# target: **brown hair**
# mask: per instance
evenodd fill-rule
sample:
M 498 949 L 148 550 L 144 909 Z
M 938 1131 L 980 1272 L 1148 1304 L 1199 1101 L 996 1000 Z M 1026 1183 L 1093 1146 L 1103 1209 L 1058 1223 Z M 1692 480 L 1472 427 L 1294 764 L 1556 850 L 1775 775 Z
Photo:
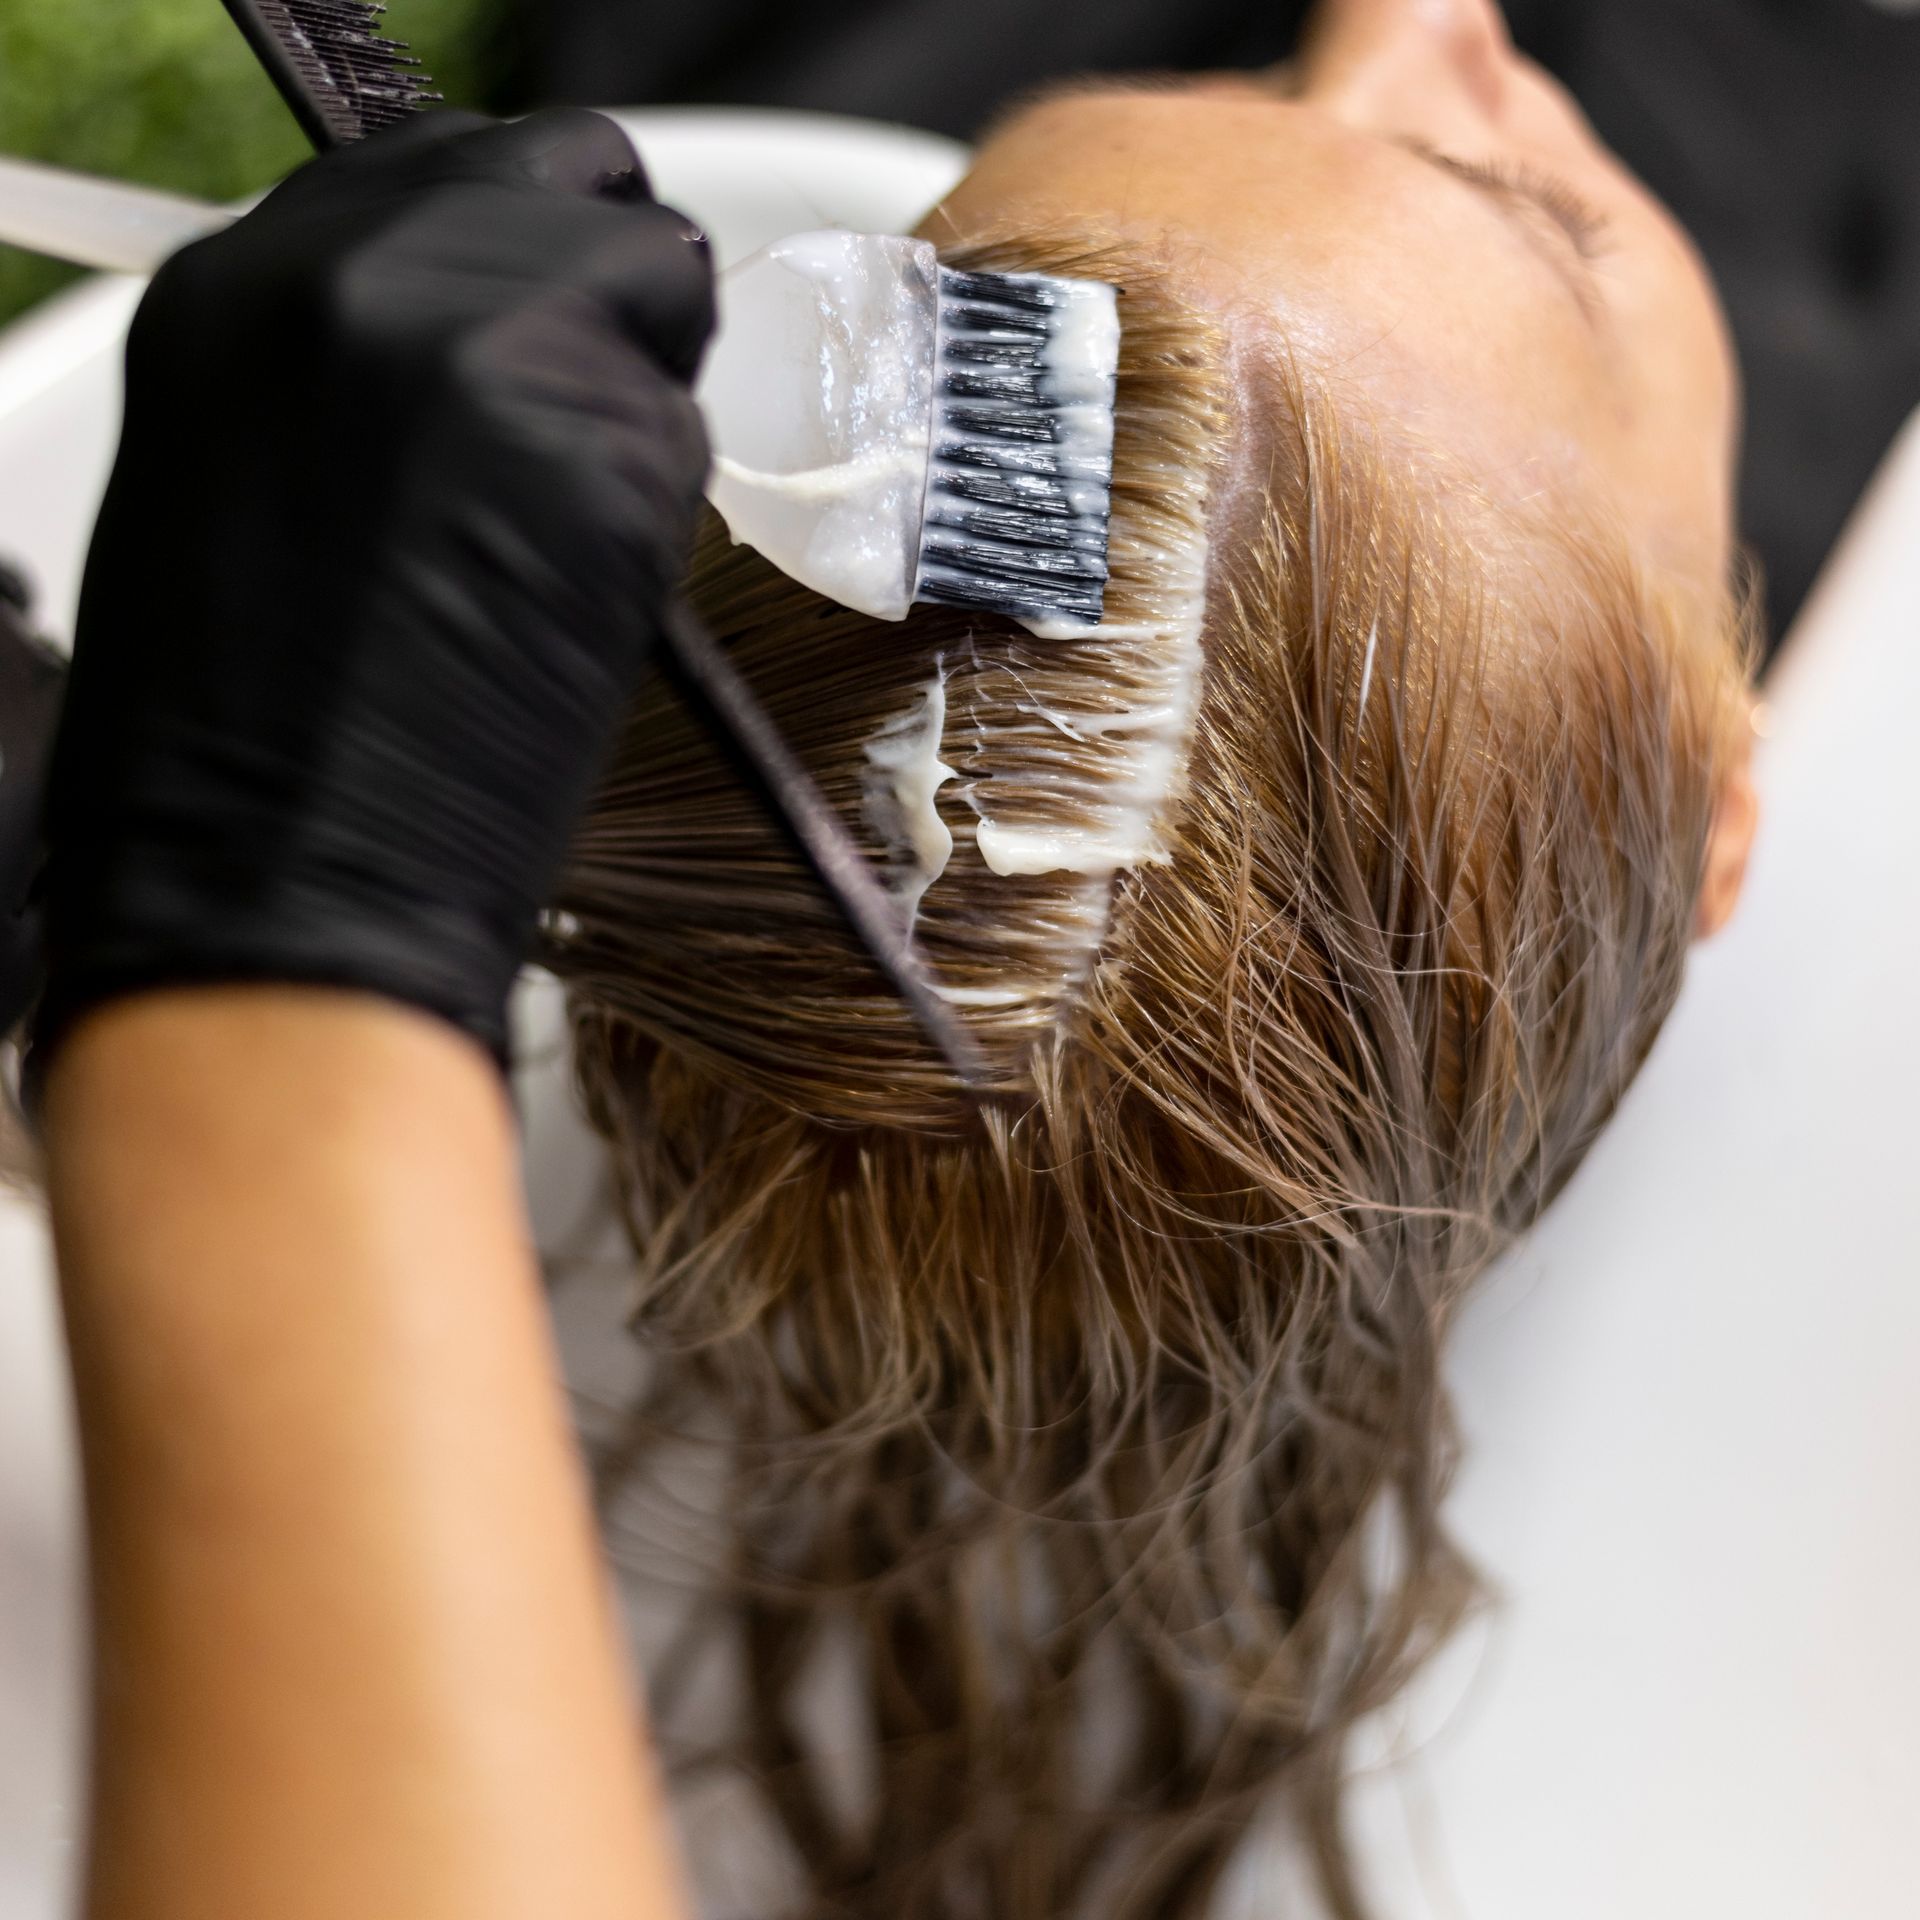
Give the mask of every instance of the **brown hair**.
M 1147 261 L 1030 241 L 988 262 L 1099 275 L 1125 285 L 1111 621 L 1136 640 L 1041 642 L 1003 623 L 927 608 L 890 627 L 826 606 L 709 531 L 694 597 L 878 860 L 889 857 L 860 789 L 863 743 L 944 671 L 954 860 L 921 905 L 924 947 L 995 1055 L 1003 1093 L 964 1103 L 724 773 L 659 695 L 646 699 L 578 846 L 553 961 L 570 983 L 588 1107 L 613 1144 L 640 1268 L 637 1326 L 657 1355 L 652 1387 L 604 1472 L 631 1493 L 678 1437 L 716 1431 L 726 1552 L 691 1574 L 714 1596 L 695 1624 L 730 1641 L 743 1687 L 723 1751 L 775 1813 L 799 1862 L 794 1911 L 846 1920 L 1198 1916 L 1252 1814 L 1277 1795 L 1300 1816 L 1337 1914 L 1362 1910 L 1337 1823 L 1344 1737 L 1456 1623 L 1475 1588 L 1439 1523 L 1453 1450 L 1438 1350 L 1460 1292 L 1566 1181 L 1642 1061 L 1678 989 L 1716 791 L 1737 725 L 1743 662 L 1727 631 L 1694 632 L 1610 537 L 1468 504 L 1294 365 L 1270 371 L 1257 508 L 1213 504 L 1216 542 L 1199 713 L 1158 858 L 1101 880 L 1091 933 L 1084 876 L 995 876 L 972 845 L 967 797 L 986 778 L 1069 796 L 1099 778 L 1107 733 L 1033 726 L 1036 713 L 1111 709 L 1164 635 L 1160 559 L 1204 518 L 1231 411 L 1219 338 Z M 875 1764 L 850 1801 L 806 1731 L 802 1696 L 833 1648 Z

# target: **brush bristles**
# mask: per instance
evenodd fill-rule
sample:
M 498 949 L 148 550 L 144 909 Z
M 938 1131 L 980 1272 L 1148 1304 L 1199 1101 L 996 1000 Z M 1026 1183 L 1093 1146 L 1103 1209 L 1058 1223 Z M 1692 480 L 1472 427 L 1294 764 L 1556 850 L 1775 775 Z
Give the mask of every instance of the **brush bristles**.
M 1111 382 L 1095 398 L 1059 364 L 1062 331 L 1077 324 L 1088 293 L 1105 290 L 1049 276 L 960 271 L 943 267 L 939 276 L 940 306 L 933 445 L 914 599 L 997 612 L 1018 619 L 1093 625 L 1101 619 L 1108 568 L 1112 424 Z
M 350 141 L 398 122 L 442 98 L 406 44 L 380 34 L 377 24 L 387 9 L 376 0 L 256 0 L 261 15 L 308 84 L 313 101 L 338 141 Z

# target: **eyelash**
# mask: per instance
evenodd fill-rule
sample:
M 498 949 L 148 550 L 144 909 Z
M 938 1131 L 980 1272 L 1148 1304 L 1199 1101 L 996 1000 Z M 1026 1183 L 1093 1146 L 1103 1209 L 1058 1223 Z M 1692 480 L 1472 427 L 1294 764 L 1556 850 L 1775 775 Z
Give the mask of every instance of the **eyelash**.
M 1606 251 L 1610 228 L 1609 219 L 1558 176 L 1521 161 L 1453 161 L 1460 172 L 1537 205 L 1559 224 L 1583 259 L 1592 262 Z

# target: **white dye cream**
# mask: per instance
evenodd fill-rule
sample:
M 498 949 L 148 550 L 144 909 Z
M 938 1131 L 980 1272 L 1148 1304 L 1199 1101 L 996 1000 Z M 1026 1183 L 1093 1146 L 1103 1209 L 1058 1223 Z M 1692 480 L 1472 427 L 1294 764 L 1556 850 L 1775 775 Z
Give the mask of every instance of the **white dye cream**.
M 934 990 L 941 999 L 958 1008 L 999 1009 L 1023 1005 L 1033 997 L 1027 989 L 1018 987 L 958 988 L 936 985 Z
M 1104 747 L 1099 757 L 1073 756 L 1074 772 L 1049 783 L 1026 768 L 1016 780 L 974 779 L 966 795 L 977 817 L 976 844 L 988 869 L 1002 876 L 1072 873 L 1103 881 L 1117 872 L 1167 858 L 1166 821 L 1185 774 L 1201 680 L 1207 541 L 1197 529 L 1190 540 L 1147 558 L 1160 602 L 1147 622 L 1092 627 L 1052 622 L 1041 637 L 1084 649 L 1089 705 L 1070 708 L 1034 700 L 1019 706 L 1032 732 Z M 1102 694 L 1117 695 L 1107 706 L 1092 706 Z M 1111 647 L 1111 663 L 1098 656 Z
M 915 707 L 883 724 L 864 746 L 867 769 L 863 779 L 866 815 L 900 868 L 894 888 L 912 916 L 929 886 L 946 870 L 953 848 L 953 835 L 937 811 L 936 795 L 956 771 L 940 758 L 947 708 L 944 674 L 939 674 L 923 688 Z
M 903 477 L 917 481 L 926 463 L 924 440 L 870 451 L 859 457 L 828 466 L 778 474 L 756 470 L 722 455 L 714 455 L 714 471 L 734 486 L 783 499 L 821 504 L 864 501 Z
M 1114 387 L 1120 336 L 1117 292 L 1111 285 L 1088 281 L 1066 281 L 1067 295 L 1053 313 L 1053 325 L 1043 357 L 1069 503 L 1077 514 L 1107 516 L 1114 429 Z M 1076 474 L 1103 476 L 1077 480 Z

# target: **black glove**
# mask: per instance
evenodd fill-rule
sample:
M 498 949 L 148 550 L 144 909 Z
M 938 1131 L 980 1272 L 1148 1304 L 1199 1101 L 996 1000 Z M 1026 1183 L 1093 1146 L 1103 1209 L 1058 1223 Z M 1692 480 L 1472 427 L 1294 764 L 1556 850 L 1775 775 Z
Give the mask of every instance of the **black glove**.
M 67 671 L 65 661 L 31 629 L 31 595 L 23 579 L 0 560 L 0 1039 L 10 1033 L 37 993 L 42 945 L 35 887 L 42 860 L 42 807 L 45 777 Z
M 506 998 L 570 835 L 684 568 L 708 451 L 688 388 L 713 322 L 707 247 L 683 218 L 654 203 L 626 137 L 605 117 L 569 109 L 508 126 L 450 112 L 426 116 L 307 166 L 234 227 L 170 260 L 146 295 L 130 336 L 123 440 L 90 553 L 48 811 L 48 978 L 39 1051 L 90 1004 L 133 990 L 178 982 L 299 981 L 370 990 L 443 1014 L 504 1058 Z

